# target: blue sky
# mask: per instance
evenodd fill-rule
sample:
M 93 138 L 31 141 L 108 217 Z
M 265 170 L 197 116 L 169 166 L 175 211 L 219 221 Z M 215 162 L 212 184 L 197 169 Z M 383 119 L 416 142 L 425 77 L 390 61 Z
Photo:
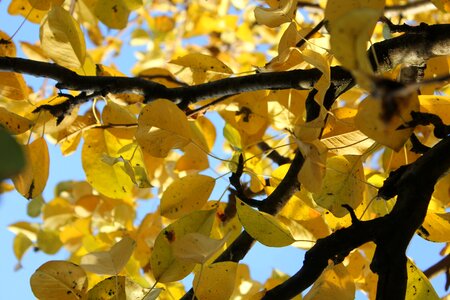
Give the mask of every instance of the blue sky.
M 33 299 L 29 283 L 30 276 L 40 265 L 49 260 L 64 259 L 68 256 L 63 250 L 52 256 L 46 255 L 41 252 L 28 252 L 24 257 L 22 262 L 23 268 L 18 271 L 14 271 L 16 260 L 12 250 L 13 234 L 5 228 L 10 224 L 22 220 L 28 221 L 33 220 L 26 215 L 27 200 L 15 192 L 11 192 L 0 196 L 0 244 L 2 248 L 0 258 L 0 287 L 2 291 L 2 299 Z M 269 277 L 274 268 L 289 274 L 295 273 L 301 266 L 303 260 L 304 252 L 296 248 L 291 247 L 281 248 L 270 248 L 257 244 L 243 261 L 251 266 L 252 277 L 263 282 Z M 67 180 L 81 180 L 85 178 L 81 165 L 80 151 L 68 157 L 63 157 L 57 145 L 49 144 L 50 156 L 50 176 L 44 194 L 44 199 L 48 200 L 52 199 L 54 186 L 60 181 Z M 443 245 L 426 242 L 419 237 L 415 237 L 409 249 L 408 254 L 420 268 L 426 268 L 440 259 L 439 252 Z M 4 31 L 10 36 L 18 29 L 23 17 L 12 17 L 7 14 L 8 1 L 0 1 L 0 30 Z M 20 29 L 14 38 L 17 45 L 19 41 L 35 42 L 38 37 L 38 26 L 27 23 Z M 115 62 L 119 67 L 121 71 L 127 74 L 134 63 L 132 52 L 137 50 L 126 46 L 125 51 Z M 444 295 L 443 287 L 445 279 L 442 274 L 432 281 L 439 295 Z M 157 202 L 153 200 L 139 209 L 142 215 L 151 208 L 156 206 Z M 222 124 L 218 124 L 217 130 L 220 134 Z M 358 295 L 358 299 L 364 299 L 363 295 Z M 24 57 L 20 50 L 18 55 Z M 221 141 L 216 142 L 220 147 Z

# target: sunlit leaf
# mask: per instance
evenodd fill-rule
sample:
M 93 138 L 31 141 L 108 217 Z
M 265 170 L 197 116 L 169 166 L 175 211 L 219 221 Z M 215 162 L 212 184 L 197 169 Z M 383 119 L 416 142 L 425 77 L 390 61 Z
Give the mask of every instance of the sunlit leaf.
M 364 99 L 359 105 L 357 114 L 355 118 L 355 123 L 359 130 L 365 134 L 370 138 L 381 144 L 389 147 L 396 151 L 400 150 L 401 148 L 410 136 L 413 130 L 412 128 L 402 129 L 398 129 L 399 127 L 412 119 L 410 113 L 419 110 L 419 103 L 416 92 L 406 98 L 398 99 L 399 113 L 393 116 L 391 120 L 388 122 L 383 121 L 380 117 L 382 113 L 382 104 L 380 99 L 376 99 L 370 96 Z
M 288 229 L 278 220 L 273 216 L 263 212 L 259 212 L 249 206 L 240 200 L 237 200 L 236 206 L 239 219 L 244 228 L 251 236 L 264 245 L 271 247 L 282 247 L 290 245 L 295 241 Z
M 327 159 L 326 168 L 327 166 L 326 174 L 323 180 L 322 188 L 320 192 L 314 195 L 315 202 L 320 206 L 329 210 L 337 217 L 342 217 L 349 212 L 341 205 L 346 204 L 354 209 L 360 204 L 363 199 L 363 194 L 365 186 L 365 180 L 362 162 L 360 156 L 334 156 Z
M 317 140 L 311 143 L 298 142 L 300 150 L 305 159 L 305 160 L 299 173 L 298 174 L 298 180 L 308 191 L 313 192 L 318 192 L 321 190 L 323 178 L 324 178 L 326 171 L 325 164 L 326 166 L 327 149 L 325 145 L 321 142 Z
M 174 181 L 164 192 L 161 199 L 161 215 L 173 219 L 178 218 L 198 209 L 202 208 L 207 201 L 215 185 L 215 180 L 208 176 L 197 174 L 192 174 Z
M 123 168 L 119 164 L 121 163 L 110 165 L 101 161 L 105 153 L 111 157 L 118 157 L 118 151 L 124 146 L 129 143 L 129 140 L 122 140 L 117 138 L 107 131 L 102 129 L 91 129 L 84 132 L 85 142 L 82 149 L 82 162 L 83 168 L 86 174 L 87 181 L 97 190 L 101 193 L 107 196 L 118 199 L 123 198 L 130 198 L 134 184 Z
M 0 125 L 4 126 L 10 133 L 15 134 L 20 134 L 25 132 L 29 130 L 31 127 L 33 123 L 32 121 L 28 119 L 9 111 L 6 109 L 2 107 L 0 107 Z
M 170 61 L 170 63 L 189 68 L 196 69 L 203 71 L 208 71 L 222 73 L 231 74 L 234 72 L 230 68 L 218 59 L 211 56 L 198 53 L 193 53 Z
M 88 286 L 88 280 L 86 274 L 82 268 L 75 264 L 65 261 L 49 261 L 38 268 L 31 277 L 30 282 L 33 293 L 38 299 L 51 299 L 72 300 L 85 298 Z
M 428 300 L 436 300 L 440 299 L 429 280 L 423 273 L 412 261 L 408 259 L 407 266 L 407 274 L 408 278 L 407 283 L 405 300 L 421 299 Z
M 156 280 L 162 283 L 180 280 L 189 274 L 195 266 L 195 263 L 183 260 L 177 259 L 173 252 L 173 243 L 187 234 L 192 233 L 198 233 L 206 235 L 209 235 L 215 216 L 215 210 L 201 210 L 199 211 L 195 211 L 179 219 L 161 231 L 155 241 L 150 263 L 151 263 L 151 269 Z
M 61 241 L 59 237 L 59 232 L 55 230 L 45 229 L 43 229 L 38 232 L 37 237 L 37 245 L 40 250 L 47 254 L 55 254 L 61 249 L 62 245 Z
M 12 15 L 20 15 L 27 18 L 30 22 L 36 23 L 39 24 L 46 14 L 48 12 L 41 10 L 35 9 L 33 8 L 28 0 L 12 0 L 9 5 L 8 8 L 8 13 Z
M 201 268 L 194 278 L 193 284 L 195 296 L 199 299 L 203 300 L 230 299 L 231 294 L 233 293 L 235 282 L 238 264 L 234 262 L 219 262 Z
M 24 147 L 26 159 L 26 164 L 22 172 L 13 178 L 14 184 L 18 192 L 28 199 L 34 198 L 40 195 L 43 191 L 47 182 L 49 171 L 49 156 L 47 144 L 44 138 L 39 138 Z
M 255 7 L 255 18 L 257 23 L 265 25 L 271 27 L 275 27 L 279 26 L 284 23 L 289 22 L 294 18 L 296 10 L 296 5 L 297 5 L 296 1 L 292 0 L 280 0 L 277 8 L 271 8 Z
M 309 292 L 305 295 L 304 300 L 320 300 L 335 299 L 350 300 L 355 298 L 355 284 L 350 274 L 347 270 L 341 263 L 337 265 L 330 265 L 326 268 L 322 274 L 316 281 Z
M 130 258 L 136 246 L 136 242 L 132 239 L 128 237 L 124 237 L 118 242 L 108 251 L 95 252 L 87 254 L 81 258 L 81 266 L 85 269 L 89 271 L 97 274 L 116 275 L 123 269 Z
M 23 256 L 28 249 L 30 249 L 33 244 L 33 242 L 25 235 L 26 234 L 20 233 L 14 237 L 13 246 L 13 248 L 14 254 L 18 261 L 20 262 Z
M 427 240 L 435 242 L 450 242 L 450 213 L 437 213 L 429 211 L 428 212 L 422 225 L 418 230 L 418 234 Z
M 205 235 L 198 233 L 189 233 L 174 241 L 172 246 L 173 250 L 174 256 L 182 260 L 202 264 L 209 260 L 213 254 L 223 246 L 226 241 L 226 237 L 221 240 L 212 239 Z
M 57 63 L 68 68 L 77 69 L 84 65 L 86 54 L 86 46 L 84 36 L 78 23 L 72 16 L 70 13 L 60 6 L 54 6 L 49 12 L 40 29 L 40 36 L 41 46 L 45 53 L 49 57 Z
M 142 110 L 138 120 L 138 129 L 136 134 L 136 138 L 138 143 L 144 151 L 155 157 L 166 157 L 171 149 L 176 148 L 181 148 L 189 143 L 191 138 L 191 133 L 188 121 L 184 113 L 172 102 L 160 99 L 147 104 Z

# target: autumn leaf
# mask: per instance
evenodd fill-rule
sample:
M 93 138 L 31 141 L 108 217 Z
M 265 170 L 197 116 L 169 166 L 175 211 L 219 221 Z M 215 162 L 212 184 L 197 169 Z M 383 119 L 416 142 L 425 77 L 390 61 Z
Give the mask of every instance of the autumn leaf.
M 215 185 L 215 180 L 208 176 L 196 174 L 186 176 L 174 181 L 164 192 L 161 199 L 161 215 L 172 219 L 176 219 L 196 210 L 201 209 L 207 201 Z
M 40 38 L 41 46 L 47 56 L 54 60 L 57 63 L 61 65 L 75 70 L 83 66 L 86 56 L 86 46 L 84 36 L 78 23 L 72 16 L 72 15 L 63 8 L 59 6 L 54 6 L 49 12 L 40 29 Z
M 120 273 L 125 266 L 132 254 L 137 243 L 132 239 L 128 237 L 123 237 L 120 241 L 113 245 L 109 251 L 94 252 L 86 255 L 81 258 L 81 266 L 88 271 L 98 274 L 116 275 Z
M 182 148 L 190 142 L 191 137 L 191 133 L 188 121 L 184 113 L 173 103 L 167 100 L 160 100 L 152 101 L 143 108 L 138 120 L 138 129 L 136 133 L 136 138 L 138 143 L 144 151 L 155 157 L 166 157 L 171 149 L 176 148 Z
M 78 299 L 86 297 L 88 285 L 88 280 L 86 274 L 83 269 L 79 266 L 70 262 L 64 261 L 49 261 L 38 268 L 31 277 L 30 282 L 33 293 L 38 299 L 68 299 L 66 300 Z
M 258 212 L 240 200 L 237 200 L 236 207 L 240 222 L 244 228 L 251 236 L 264 245 L 272 247 L 282 247 L 290 245 L 295 241 L 288 229 L 279 221 L 273 216 L 263 212 Z

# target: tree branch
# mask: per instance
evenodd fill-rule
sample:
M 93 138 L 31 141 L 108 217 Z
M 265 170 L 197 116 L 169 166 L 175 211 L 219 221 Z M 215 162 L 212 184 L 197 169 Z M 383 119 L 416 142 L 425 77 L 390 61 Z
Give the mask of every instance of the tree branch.
M 379 275 L 377 290 L 377 300 L 396 299 L 404 299 L 406 288 L 406 258 L 405 254 L 406 248 L 417 229 L 423 222 L 434 186 L 439 177 L 450 168 L 450 137 L 446 137 L 413 163 L 407 166 L 400 172 L 392 173 L 385 182 L 383 188 L 393 190 L 398 196 L 396 203 L 390 214 L 368 221 L 361 221 L 354 223 L 348 228 L 341 229 L 327 237 L 319 240 L 306 254 L 303 266 L 296 274 L 280 285 L 268 291 L 263 299 L 289 299 L 302 292 L 317 280 L 327 265 L 329 259 L 348 254 L 352 250 L 369 241 L 373 241 L 378 245 L 370 268 Z M 397 180 L 390 180 L 390 176 L 396 176 Z M 395 184 L 395 188 L 388 187 Z

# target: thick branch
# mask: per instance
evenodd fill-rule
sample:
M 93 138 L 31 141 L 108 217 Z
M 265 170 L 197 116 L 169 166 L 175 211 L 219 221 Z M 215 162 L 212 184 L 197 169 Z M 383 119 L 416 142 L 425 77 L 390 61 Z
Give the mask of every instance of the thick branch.
M 263 299 L 289 299 L 300 293 L 316 281 L 328 263 L 329 259 L 348 254 L 352 250 L 369 241 L 373 241 L 378 245 L 371 266 L 372 270 L 380 275 L 377 290 L 377 299 L 381 300 L 390 299 L 404 299 L 406 288 L 406 258 L 405 254 L 406 248 L 417 229 L 423 222 L 435 183 L 450 167 L 450 137 L 446 137 L 411 165 L 406 166 L 402 172 L 391 173 L 398 178 L 394 181 L 387 179 L 384 185 L 395 185 L 395 187 L 385 187 L 389 190 L 394 190 L 398 197 L 395 205 L 390 214 L 373 220 L 353 223 L 350 227 L 339 230 L 327 237 L 319 240 L 306 254 L 303 266 L 297 273 L 282 284 L 267 292 Z
M 147 101 L 160 98 L 187 103 L 193 103 L 205 99 L 258 90 L 272 89 L 311 89 L 321 76 L 321 72 L 316 69 L 261 73 L 245 76 L 228 78 L 194 86 L 184 86 L 172 88 L 168 88 L 160 84 L 141 78 L 136 78 L 100 76 L 81 76 L 70 70 L 55 64 L 10 57 L 0 57 L 0 70 L 9 71 L 54 79 L 58 82 L 56 86 L 61 89 L 68 89 L 77 91 L 111 93 L 132 93 L 144 95 Z M 374 44 L 368 52 L 375 70 L 384 71 L 389 70 L 402 63 L 408 66 L 421 66 L 431 57 L 450 54 L 450 24 L 422 26 L 418 32 L 410 33 Z M 331 67 L 331 81 L 338 91 L 343 85 L 345 90 L 355 85 L 351 73 L 341 67 Z

